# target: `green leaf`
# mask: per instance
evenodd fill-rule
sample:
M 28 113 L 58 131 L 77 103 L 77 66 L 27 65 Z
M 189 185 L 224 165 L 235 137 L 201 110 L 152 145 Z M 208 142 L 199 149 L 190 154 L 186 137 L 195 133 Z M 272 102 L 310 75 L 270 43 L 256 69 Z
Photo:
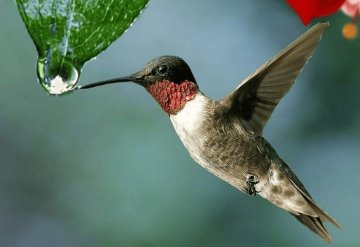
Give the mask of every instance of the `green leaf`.
M 36 47 L 39 55 L 38 66 L 38 75 L 41 85 L 51 94 L 61 94 L 69 92 L 73 90 L 79 78 L 80 72 L 85 62 L 96 56 L 103 51 L 113 42 L 126 31 L 147 4 L 148 0 L 16 0 L 19 12 Z

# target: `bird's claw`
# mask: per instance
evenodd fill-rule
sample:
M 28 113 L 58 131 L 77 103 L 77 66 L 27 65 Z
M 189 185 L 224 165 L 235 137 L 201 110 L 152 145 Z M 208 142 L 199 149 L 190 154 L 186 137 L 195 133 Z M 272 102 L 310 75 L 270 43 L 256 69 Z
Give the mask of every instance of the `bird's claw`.
M 246 180 L 247 189 L 247 193 L 250 195 L 255 196 L 258 192 L 255 187 L 255 185 L 259 183 L 260 182 L 256 180 L 254 175 L 247 175 Z

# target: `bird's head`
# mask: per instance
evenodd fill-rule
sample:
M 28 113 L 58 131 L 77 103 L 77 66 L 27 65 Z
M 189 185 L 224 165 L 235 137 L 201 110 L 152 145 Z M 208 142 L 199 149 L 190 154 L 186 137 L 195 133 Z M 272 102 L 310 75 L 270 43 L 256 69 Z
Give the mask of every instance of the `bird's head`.
M 105 81 L 96 82 L 80 87 L 82 89 L 92 88 L 98 86 L 112 83 L 129 82 L 134 82 L 144 87 L 155 99 L 166 113 L 171 114 L 176 114 L 184 107 L 187 102 L 195 98 L 195 97 L 198 92 L 198 87 L 190 68 L 183 59 L 175 56 L 161 56 L 150 61 L 140 70 L 132 75 Z

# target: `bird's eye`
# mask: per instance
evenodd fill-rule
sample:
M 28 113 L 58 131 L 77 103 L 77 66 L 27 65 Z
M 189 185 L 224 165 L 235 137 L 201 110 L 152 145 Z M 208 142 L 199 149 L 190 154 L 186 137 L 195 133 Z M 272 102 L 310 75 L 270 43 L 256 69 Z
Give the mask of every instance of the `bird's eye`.
M 158 75 L 163 76 L 168 72 L 168 66 L 166 65 L 159 65 L 161 66 L 157 67 L 156 72 Z

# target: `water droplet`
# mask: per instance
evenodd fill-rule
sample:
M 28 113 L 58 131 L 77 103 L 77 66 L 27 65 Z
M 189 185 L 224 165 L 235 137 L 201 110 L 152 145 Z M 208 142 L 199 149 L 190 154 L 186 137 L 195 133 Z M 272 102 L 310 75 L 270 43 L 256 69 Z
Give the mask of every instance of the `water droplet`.
M 51 64 L 47 58 L 40 58 L 37 65 L 38 67 L 38 76 L 41 84 L 45 90 L 49 93 L 53 95 L 59 95 L 71 92 L 74 89 L 79 77 L 79 73 L 75 67 L 70 63 L 66 61 L 62 61 L 62 63 L 58 64 Z

